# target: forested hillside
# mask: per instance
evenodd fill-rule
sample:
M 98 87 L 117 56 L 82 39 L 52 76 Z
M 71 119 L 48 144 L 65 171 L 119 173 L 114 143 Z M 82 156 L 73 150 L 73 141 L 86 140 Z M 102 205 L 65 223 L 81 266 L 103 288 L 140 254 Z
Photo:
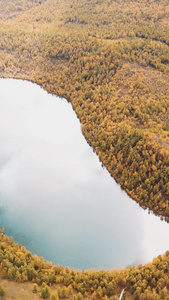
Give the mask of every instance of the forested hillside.
M 85 0 L 75 1 L 71 0 L 31 1 L 1 1 L 0 14 L 1 23 L 0 36 L 0 74 L 5 77 L 26 78 L 43 86 L 47 91 L 64 97 L 71 102 L 81 122 L 83 132 L 90 145 L 94 148 L 104 165 L 130 196 L 142 205 L 167 218 L 169 214 L 168 202 L 169 198 L 169 85 L 169 48 L 169 8 L 168 1 L 115 1 Z
M 0 76 L 27 79 L 39 84 L 49 92 L 64 97 L 70 101 L 80 120 L 84 135 L 110 173 L 127 193 L 142 206 L 150 209 L 156 214 L 169 219 L 169 5 L 168 0 L 48 0 L 0 0 Z M 147 266 L 125 271 L 123 287 L 127 284 L 129 291 L 135 295 L 133 299 L 167 299 L 168 289 L 168 253 L 165 257 L 156 258 L 154 263 Z M 105 283 L 95 282 L 94 288 L 80 280 L 75 284 L 87 287 L 90 294 L 105 287 Z M 105 291 L 92 297 L 114 297 Z M 9 267 L 4 266 L 4 256 L 2 256 L 2 269 L 7 271 Z M 30 273 L 20 269 L 18 274 L 27 274 L 26 281 Z M 72 286 L 83 294 L 86 290 Z M 120 285 L 116 285 L 115 294 L 120 291 Z M 12 265 L 15 260 L 13 255 L 9 260 Z M 0 243 L 1 251 L 6 251 L 4 246 Z M 12 280 L 17 272 L 13 271 Z M 19 268 L 26 263 L 19 263 Z M 130 280 L 130 271 L 133 279 Z M 160 291 L 165 290 L 162 296 Z M 44 281 L 49 284 L 48 280 L 40 280 Z M 36 271 L 40 268 L 35 266 Z M 114 278 L 116 273 L 112 273 Z

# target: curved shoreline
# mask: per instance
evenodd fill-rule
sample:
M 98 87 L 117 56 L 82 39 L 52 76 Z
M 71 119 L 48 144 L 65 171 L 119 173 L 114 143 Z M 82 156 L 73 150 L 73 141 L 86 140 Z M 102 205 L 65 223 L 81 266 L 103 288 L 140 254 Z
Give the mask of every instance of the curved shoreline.
M 99 159 L 103 166 L 105 166 L 110 175 L 111 175 L 116 182 L 116 183 L 120 185 L 120 186 L 132 200 L 138 203 L 143 209 L 147 209 L 150 212 L 164 220 L 168 223 L 169 221 L 169 216 L 167 216 L 162 212 L 155 210 L 147 204 L 146 203 L 142 204 L 141 205 L 140 200 L 137 196 L 137 194 L 134 194 L 129 191 L 128 188 L 123 185 L 121 185 L 121 181 L 115 176 L 114 177 L 114 172 L 111 171 L 111 167 L 110 166 L 102 156 L 100 152 L 100 151 L 97 150 L 90 139 L 88 139 L 88 137 L 83 129 L 83 123 L 81 123 L 80 117 L 77 112 L 76 107 L 72 101 L 65 98 L 64 99 L 69 103 L 71 103 L 72 107 L 72 108 L 76 114 L 76 115 L 79 120 L 81 125 L 81 129 L 82 133 L 86 140 L 89 145 L 97 155 Z M 35 79 L 34 81 L 28 78 L 26 77 L 28 76 L 12 76 L 10 77 L 6 76 L 2 76 L 1 78 L 22 80 L 30 82 L 34 84 L 36 84 L 46 91 L 48 93 L 55 96 L 63 98 L 63 95 L 60 96 L 60 95 L 52 93 L 53 92 L 48 91 L 48 89 L 44 87 L 45 83 L 46 82 L 39 84 Z

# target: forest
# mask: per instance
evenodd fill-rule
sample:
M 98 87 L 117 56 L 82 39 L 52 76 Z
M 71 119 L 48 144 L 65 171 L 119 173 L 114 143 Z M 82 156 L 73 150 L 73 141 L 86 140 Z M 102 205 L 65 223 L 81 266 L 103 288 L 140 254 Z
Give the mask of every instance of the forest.
M 25 79 L 37 83 L 50 93 L 66 98 L 71 104 L 80 120 L 84 136 L 108 171 L 128 194 L 143 207 L 169 221 L 169 4 L 167 0 L 35 0 L 0 0 L 0 77 Z M 39 286 L 45 284 L 44 289 L 53 284 L 57 284 L 61 288 L 69 288 L 68 297 L 84 297 L 117 299 L 121 289 L 127 286 L 127 299 L 169 299 L 168 252 L 155 259 L 150 264 L 119 271 L 103 271 L 98 272 L 90 271 L 74 271 L 58 266 L 53 267 L 45 261 L 33 256 L 22 247 L 17 245 L 1 232 L 0 252 L 1 270 L 2 277 L 17 281 L 31 281 Z M 57 290 L 57 297 L 53 298 L 63 298 Z

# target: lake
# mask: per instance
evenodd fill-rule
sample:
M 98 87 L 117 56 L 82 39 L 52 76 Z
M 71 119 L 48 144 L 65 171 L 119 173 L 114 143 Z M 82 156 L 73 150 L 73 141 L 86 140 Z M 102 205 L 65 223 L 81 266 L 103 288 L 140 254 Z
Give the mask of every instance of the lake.
M 34 253 L 54 263 L 77 269 L 105 269 L 127 267 L 131 265 L 149 262 L 156 256 L 163 253 L 169 249 L 169 226 L 166 222 L 142 209 L 131 199 L 125 193 L 109 174 L 106 169 L 102 168 L 98 158 L 82 136 L 80 123 L 70 104 L 65 100 L 49 94 L 37 85 L 26 81 L 7 79 L 0 79 L 0 217 L 0 228 L 5 228 L 5 233 Z

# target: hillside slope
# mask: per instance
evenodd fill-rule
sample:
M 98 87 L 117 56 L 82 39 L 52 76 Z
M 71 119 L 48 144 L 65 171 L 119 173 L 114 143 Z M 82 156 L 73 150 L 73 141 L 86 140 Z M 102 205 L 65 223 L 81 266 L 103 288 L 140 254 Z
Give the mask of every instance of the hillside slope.
M 83 132 L 90 145 L 94 148 L 104 165 L 130 196 L 142 205 L 167 218 L 169 214 L 168 202 L 169 198 L 169 79 L 169 29 L 169 8 L 168 1 L 112 1 L 86 0 L 76 1 L 71 0 L 59 1 L 23 1 L 2 1 L 0 12 L 1 25 L 0 34 L 0 76 L 7 77 L 24 78 L 36 82 L 44 87 L 47 91 L 64 97 L 71 102 L 81 122 Z
M 0 76 L 26 79 L 37 83 L 44 87 L 48 92 L 64 97 L 71 102 L 81 122 L 83 132 L 88 142 L 97 153 L 101 161 L 126 192 L 142 206 L 151 210 L 169 220 L 169 5 L 168 0 L 50 0 L 43 1 L 31 0 L 0 0 Z M 71 286 L 66 298 L 77 300 L 82 300 L 81 297 L 118 299 L 122 288 L 127 286 L 127 299 L 168 299 L 169 279 L 168 275 L 169 265 L 168 252 L 164 255 L 154 259 L 153 263 L 120 271 L 79 272 L 58 266 L 53 267 L 48 263 L 31 254 L 1 233 L 0 238 L 0 272 L 3 278 L 23 282 L 31 281 L 36 282 L 40 285 L 44 282 L 49 285 L 56 284 L 56 289 Z M 8 300 L 12 295 L 7 293 Z M 61 291 L 60 299 L 64 297 Z M 6 286 L 4 280 L 1 285 Z

